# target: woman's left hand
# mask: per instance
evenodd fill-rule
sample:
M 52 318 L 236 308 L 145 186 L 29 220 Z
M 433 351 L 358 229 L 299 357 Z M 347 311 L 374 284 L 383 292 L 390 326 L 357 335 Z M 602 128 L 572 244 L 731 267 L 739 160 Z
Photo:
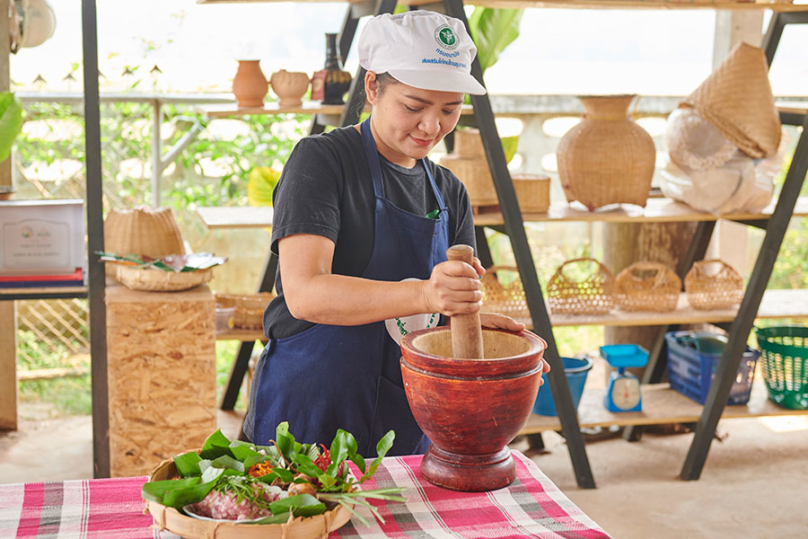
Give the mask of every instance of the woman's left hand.
M 501 329 L 514 332 L 518 332 L 525 329 L 525 325 L 521 323 L 517 322 L 513 319 L 507 316 L 495 313 L 480 313 L 480 318 L 481 326 L 493 329 Z

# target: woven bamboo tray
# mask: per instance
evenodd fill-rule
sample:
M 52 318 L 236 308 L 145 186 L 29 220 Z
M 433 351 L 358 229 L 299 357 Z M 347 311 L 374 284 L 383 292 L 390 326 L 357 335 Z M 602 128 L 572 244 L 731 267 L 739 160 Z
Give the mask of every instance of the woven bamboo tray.
M 142 268 L 134 266 L 116 264 L 116 278 L 125 286 L 133 290 L 160 292 L 170 292 L 187 290 L 208 282 L 212 279 L 212 270 L 210 269 L 188 272 L 176 272 Z
M 187 539 L 311 539 L 325 537 L 346 524 L 352 517 L 350 510 L 342 506 L 336 508 L 323 514 L 306 518 L 298 517 L 283 524 L 261 525 L 202 520 L 188 516 L 176 510 L 148 500 L 145 505 L 154 519 L 156 527 L 161 531 L 167 530 Z M 178 474 L 173 460 L 166 460 L 155 469 L 150 476 L 149 481 L 175 479 Z
M 548 283 L 548 303 L 552 313 L 577 315 L 584 314 L 605 314 L 614 308 L 615 279 L 608 268 L 593 258 L 580 258 L 567 261 L 558 268 Z M 572 276 L 570 270 L 576 267 L 581 276 Z
M 681 279 L 663 263 L 642 261 L 631 265 L 618 274 L 616 281 L 616 298 L 618 306 L 624 311 L 670 312 L 676 308 L 681 287 Z
M 729 265 L 718 259 L 713 259 L 696 262 L 685 277 L 685 289 L 688 301 L 693 308 L 699 310 L 710 310 L 728 308 L 738 304 L 743 300 L 744 286 L 743 278 Z
M 493 266 L 487 269 L 481 280 L 483 297 L 483 310 L 487 312 L 503 314 L 523 323 L 530 323 L 531 315 L 527 303 L 523 286 L 516 267 L 508 266 Z

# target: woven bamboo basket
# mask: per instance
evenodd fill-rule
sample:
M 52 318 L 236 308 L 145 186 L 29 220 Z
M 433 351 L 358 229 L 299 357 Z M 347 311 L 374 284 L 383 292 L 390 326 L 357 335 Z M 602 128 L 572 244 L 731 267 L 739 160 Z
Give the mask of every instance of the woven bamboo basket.
M 268 304 L 276 296 L 268 292 L 256 293 L 258 294 L 235 296 L 234 306 L 235 308 L 233 322 L 234 327 L 242 329 L 262 329 L 264 312 Z
M 456 129 L 454 136 L 454 149 L 453 153 L 458 156 L 464 158 L 471 158 L 476 159 L 481 158 L 485 159 L 484 147 L 479 129 L 474 128 Z
M 744 286 L 743 278 L 729 265 L 719 259 L 713 259 L 696 262 L 685 276 L 685 289 L 688 301 L 694 309 L 705 310 L 728 308 L 738 304 L 743 300 Z
M 676 308 L 682 283 L 678 275 L 662 263 L 642 261 L 632 264 L 619 273 L 616 279 L 616 298 L 618 306 L 622 309 L 628 311 L 669 312 Z
M 631 95 L 615 96 L 580 96 L 585 112 L 582 121 L 567 132 L 559 143 L 556 153 L 559 175 L 568 202 L 576 200 L 582 203 L 591 211 L 602 206 L 618 203 L 625 203 L 645 206 L 650 190 L 655 167 L 656 151 L 652 137 L 629 117 L 628 108 L 635 96 Z
M 187 539 L 312 539 L 325 537 L 349 522 L 352 515 L 349 509 L 340 505 L 328 512 L 311 517 L 297 517 L 284 524 L 261 525 L 202 520 L 185 515 L 177 510 L 152 501 L 146 501 L 146 507 L 154 519 L 155 525 L 160 531 L 167 530 Z M 178 474 L 173 460 L 165 460 L 149 476 L 150 481 L 177 479 Z
M 523 213 L 543 213 L 548 211 L 550 204 L 550 177 L 545 175 L 531 174 L 516 174 L 511 176 L 520 209 Z
M 212 270 L 210 269 L 188 272 L 177 272 L 143 268 L 117 264 L 115 278 L 125 286 L 133 290 L 159 292 L 171 292 L 187 290 L 210 281 L 212 277 Z
M 451 153 L 441 158 L 439 164 L 452 172 L 466 187 L 472 206 L 476 207 L 494 205 L 498 204 L 498 198 L 488 164 L 484 155 L 476 157 L 465 157 Z
M 107 216 L 104 223 L 105 251 L 122 255 L 132 254 L 149 256 L 155 258 L 169 255 L 186 254 L 181 233 L 173 212 L 170 208 L 153 209 L 142 207 L 131 210 L 111 210 Z M 115 278 L 115 263 L 107 263 L 107 276 Z
M 615 279 L 608 268 L 593 258 L 580 258 L 567 261 L 558 268 L 548 283 L 548 303 L 552 312 L 556 314 L 607 314 L 614 306 Z M 580 277 L 570 275 L 572 268 L 577 268 Z
M 531 315 L 527 303 L 523 286 L 516 267 L 508 266 L 493 266 L 487 269 L 481 280 L 483 299 L 483 311 L 502 314 L 526 324 L 531 323 Z

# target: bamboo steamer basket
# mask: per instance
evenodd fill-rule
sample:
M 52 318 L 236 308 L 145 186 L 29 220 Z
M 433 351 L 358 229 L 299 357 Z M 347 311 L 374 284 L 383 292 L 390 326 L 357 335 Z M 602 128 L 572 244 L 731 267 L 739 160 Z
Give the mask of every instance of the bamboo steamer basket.
M 559 174 L 566 198 L 570 202 L 577 200 L 582 203 L 591 211 L 608 204 L 623 203 L 645 206 L 650 190 L 655 167 L 656 152 L 653 140 L 649 134 L 629 117 L 628 108 L 635 96 L 631 95 L 613 96 L 583 96 L 579 98 L 583 104 L 585 111 L 582 121 L 567 132 L 561 140 L 557 149 L 557 158 Z
M 556 271 L 548 283 L 548 303 L 552 313 L 576 315 L 585 314 L 606 314 L 614 308 L 615 278 L 605 265 L 592 258 L 580 258 L 564 262 Z M 585 267 L 588 263 L 588 271 L 582 271 L 583 278 L 571 276 L 569 271 L 574 267 Z
M 549 210 L 550 202 L 550 177 L 546 175 L 532 174 L 516 174 L 512 176 L 512 181 L 520 209 L 524 213 L 544 213 Z
M 633 264 L 621 271 L 616 278 L 617 302 L 620 308 L 627 311 L 656 312 L 668 312 L 676 309 L 682 283 L 678 275 L 662 263 L 641 261 Z
M 482 140 L 479 130 L 475 128 L 466 128 L 464 129 L 456 129 L 454 137 L 454 154 L 460 157 L 467 158 L 485 158 L 484 146 Z
M 740 304 L 743 298 L 744 290 L 743 278 L 729 265 L 719 259 L 713 259 L 696 262 L 685 277 L 685 289 L 689 303 L 694 309 L 703 310 L 709 310 L 727 308 Z
M 156 527 L 161 531 L 167 530 L 187 539 L 311 539 L 325 537 L 349 522 L 352 515 L 350 510 L 340 505 L 328 512 L 308 518 L 299 517 L 291 519 L 284 524 L 261 525 L 202 520 L 185 515 L 176 510 L 152 501 L 146 501 L 147 509 L 154 519 Z M 167 480 L 177 478 L 178 474 L 173 460 L 165 460 L 150 474 L 149 481 Z
M 472 206 L 482 206 L 498 204 L 498 199 L 489 167 L 485 157 L 464 157 L 454 154 L 450 154 L 441 158 L 439 164 L 452 172 L 464 185 L 468 193 Z
M 116 264 L 115 269 L 115 278 L 128 288 L 139 291 L 162 292 L 173 292 L 187 290 L 208 282 L 212 279 L 212 270 L 208 269 L 189 272 L 177 272 L 152 269 Z
M 185 250 L 180 229 L 171 208 L 152 209 L 144 207 L 140 207 L 133 210 L 111 210 L 108 214 L 104 224 L 105 251 L 122 255 L 132 254 L 148 256 L 154 258 L 178 254 L 185 254 Z M 106 267 L 107 276 L 115 278 L 115 263 L 108 263 Z

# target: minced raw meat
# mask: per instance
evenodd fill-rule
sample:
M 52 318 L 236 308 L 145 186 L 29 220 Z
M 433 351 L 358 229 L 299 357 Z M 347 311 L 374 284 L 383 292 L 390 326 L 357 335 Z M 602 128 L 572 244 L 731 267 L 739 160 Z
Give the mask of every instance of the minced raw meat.
M 200 502 L 191 505 L 187 508 L 196 515 L 223 520 L 234 520 L 257 519 L 272 515 L 270 510 L 253 505 L 246 497 L 237 503 L 237 494 L 231 492 L 223 493 L 213 490 Z M 256 483 L 249 485 L 257 495 L 262 491 L 262 496 L 268 503 L 282 499 L 284 491 L 280 488 Z

